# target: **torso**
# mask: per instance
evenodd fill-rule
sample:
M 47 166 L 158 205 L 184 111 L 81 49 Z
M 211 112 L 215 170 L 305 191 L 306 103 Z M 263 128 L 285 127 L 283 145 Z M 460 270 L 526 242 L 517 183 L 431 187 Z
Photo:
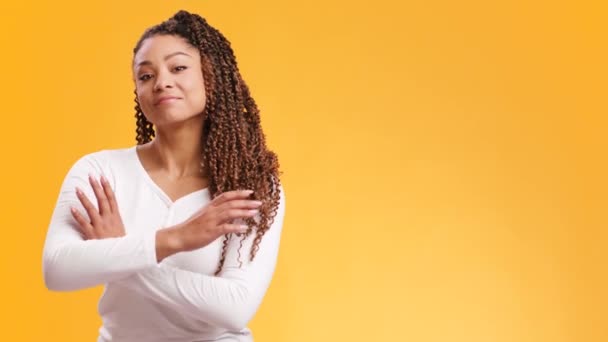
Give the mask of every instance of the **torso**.
M 127 235 L 139 235 L 150 230 L 157 231 L 166 227 L 171 227 L 183 223 L 212 201 L 204 187 L 206 183 L 203 178 L 185 177 L 177 181 L 173 181 L 161 172 L 154 172 L 155 167 L 154 159 L 150 160 L 149 155 L 130 148 L 123 150 L 109 150 L 93 155 L 88 165 L 100 165 L 104 167 L 96 172 L 106 174 L 112 182 Z M 99 301 L 98 310 L 103 322 L 98 341 L 138 341 L 155 342 L 178 341 L 222 341 L 223 336 L 235 341 L 251 341 L 250 334 L 243 332 L 231 332 L 226 329 L 206 322 L 205 316 L 198 318 L 184 313 L 168 303 L 151 299 L 148 294 L 132 289 L 118 282 L 111 281 L 105 284 L 104 292 Z M 173 272 L 179 270 L 200 275 L 213 276 L 218 267 L 223 245 L 223 239 L 217 239 L 207 246 L 192 251 L 178 253 L 164 259 L 161 263 L 164 271 Z M 232 239 L 228 246 L 225 265 L 236 266 L 240 240 Z M 158 283 L 172 286 L 170 280 L 172 276 L 168 273 L 163 273 L 167 278 L 157 279 Z M 148 173 L 145 167 L 151 168 L 153 172 Z M 171 204 L 169 197 L 173 199 Z M 86 174 L 87 170 L 81 172 Z

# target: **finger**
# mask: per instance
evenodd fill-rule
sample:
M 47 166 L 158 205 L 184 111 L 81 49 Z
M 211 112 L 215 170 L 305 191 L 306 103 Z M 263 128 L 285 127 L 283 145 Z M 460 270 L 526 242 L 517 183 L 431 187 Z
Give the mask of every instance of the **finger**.
M 85 239 L 90 239 L 94 237 L 93 234 L 93 228 L 89 221 L 75 208 L 71 206 L 70 210 L 75 220 L 77 221 L 78 225 L 77 227 L 80 233 L 83 237 Z
M 218 215 L 218 221 L 219 224 L 223 224 L 226 222 L 241 218 L 247 218 L 252 217 L 258 214 L 260 212 L 259 211 L 255 209 L 251 210 L 235 209 L 231 209 L 223 211 Z
M 253 190 L 234 190 L 232 191 L 225 192 L 213 199 L 214 200 L 210 203 L 215 206 L 218 206 L 227 201 L 237 199 L 245 199 L 249 197 L 253 192 Z
M 88 199 L 84 193 L 81 189 L 77 187 L 76 189 L 76 193 L 78 198 L 82 204 L 86 211 L 92 224 L 95 225 L 99 222 L 100 219 L 99 214 L 97 210 L 94 206 Z
M 110 212 L 110 210 L 107 198 L 103 189 L 97 181 L 92 175 L 89 175 L 89 181 L 94 191 L 98 203 L 99 213 L 102 215 Z
M 218 210 L 241 209 L 258 209 L 263 203 L 262 201 L 237 199 L 238 200 L 232 200 L 226 201 L 219 206 L 218 205 Z
M 244 233 L 248 230 L 248 226 L 243 224 L 236 224 L 226 223 L 219 226 L 221 235 L 223 235 L 233 233 L 239 234 Z
M 111 212 L 118 212 L 118 207 L 117 205 L 115 196 L 113 191 L 107 179 L 102 174 L 101 179 L 101 183 L 108 201 L 108 204 Z

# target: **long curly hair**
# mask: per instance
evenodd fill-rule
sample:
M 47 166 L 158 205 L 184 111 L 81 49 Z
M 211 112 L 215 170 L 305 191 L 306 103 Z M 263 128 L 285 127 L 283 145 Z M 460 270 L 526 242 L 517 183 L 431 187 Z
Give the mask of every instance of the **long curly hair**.
M 228 40 L 216 29 L 212 27 L 200 15 L 181 10 L 168 20 L 147 29 L 137 43 L 133 51 L 135 56 L 146 39 L 158 35 L 172 35 L 184 38 L 200 52 L 205 91 L 207 96 L 204 112 L 203 132 L 201 142 L 203 149 L 202 164 L 209 181 L 209 191 L 213 199 L 223 192 L 240 189 L 255 190 L 251 197 L 264 202 L 259 209 L 259 219 L 249 218 L 244 221 L 250 227 L 245 233 L 240 234 L 239 261 L 242 265 L 240 250 L 246 238 L 251 234 L 255 234 L 249 257 L 253 262 L 262 238 L 273 222 L 279 205 L 279 165 L 277 155 L 267 148 L 264 134 L 261 128 L 259 110 L 246 84 L 240 75 L 235 56 Z M 154 125 L 148 121 L 139 104 L 135 90 L 136 138 L 138 145 L 150 142 L 155 135 Z M 220 260 L 215 275 L 219 274 L 225 262 L 228 243 L 233 234 L 224 235 Z

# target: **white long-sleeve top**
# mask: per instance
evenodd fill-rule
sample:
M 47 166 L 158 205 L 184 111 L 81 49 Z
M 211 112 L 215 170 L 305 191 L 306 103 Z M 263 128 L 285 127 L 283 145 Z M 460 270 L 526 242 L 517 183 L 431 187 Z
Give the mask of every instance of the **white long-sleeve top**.
M 212 199 L 207 188 L 199 190 L 172 201 L 150 177 L 139 160 L 135 147 L 98 151 L 81 157 L 70 169 L 63 182 L 48 230 L 43 252 L 43 273 L 47 288 L 58 291 L 71 291 L 104 284 L 104 292 L 99 301 L 98 310 L 103 322 L 97 342 L 115 341 L 178 342 L 209 341 L 252 341 L 251 331 L 246 326 L 257 310 L 270 283 L 276 264 L 285 208 L 285 199 L 282 187 L 280 205 L 270 229 L 265 233 L 253 262 L 249 262 L 249 254 L 255 234 L 251 234 L 243 243 L 235 235 L 230 239 L 222 272 L 217 276 L 213 275 L 219 263 L 223 238 L 219 238 L 207 246 L 194 251 L 175 254 L 158 263 L 156 259 L 155 235 L 157 230 L 183 222 Z M 123 237 L 84 241 L 77 229 L 77 223 L 70 212 L 70 207 L 74 206 L 87 215 L 75 193 L 75 188 L 79 187 L 97 208 L 97 200 L 87 178 L 90 173 L 97 178 L 101 175 L 105 175 L 114 191 L 126 233 Z

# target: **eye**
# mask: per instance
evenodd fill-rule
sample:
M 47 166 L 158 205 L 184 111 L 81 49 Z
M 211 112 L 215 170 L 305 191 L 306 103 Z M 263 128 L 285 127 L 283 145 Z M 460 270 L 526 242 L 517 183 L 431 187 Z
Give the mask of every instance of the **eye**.
M 178 66 L 174 68 L 174 70 L 179 72 L 180 71 L 186 70 L 188 68 L 185 66 Z
M 151 77 L 152 79 L 152 75 L 148 74 L 144 74 L 139 77 L 140 82 L 141 81 L 145 81 L 150 79 Z

